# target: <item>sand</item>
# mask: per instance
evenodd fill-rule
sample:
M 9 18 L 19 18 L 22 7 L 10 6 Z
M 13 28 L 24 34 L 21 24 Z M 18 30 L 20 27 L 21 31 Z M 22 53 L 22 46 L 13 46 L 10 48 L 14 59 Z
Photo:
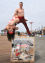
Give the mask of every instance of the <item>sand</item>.
M 0 63 L 10 63 L 10 56 L 11 46 L 11 42 L 8 41 L 6 36 L 0 36 Z
M 10 63 L 10 58 L 11 46 L 11 42 L 8 41 L 6 36 L 0 36 L 0 63 Z M 35 54 L 35 63 L 45 63 L 45 37 L 40 38 L 42 37 L 35 37 L 35 41 L 36 45 L 35 50 L 36 51 Z

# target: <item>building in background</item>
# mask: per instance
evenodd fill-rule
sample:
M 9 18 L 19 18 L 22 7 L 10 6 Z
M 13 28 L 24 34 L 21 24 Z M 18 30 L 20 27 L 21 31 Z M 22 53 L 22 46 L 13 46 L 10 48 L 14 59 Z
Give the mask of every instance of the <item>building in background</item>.
M 45 27 L 43 27 L 42 31 L 42 35 L 45 35 Z

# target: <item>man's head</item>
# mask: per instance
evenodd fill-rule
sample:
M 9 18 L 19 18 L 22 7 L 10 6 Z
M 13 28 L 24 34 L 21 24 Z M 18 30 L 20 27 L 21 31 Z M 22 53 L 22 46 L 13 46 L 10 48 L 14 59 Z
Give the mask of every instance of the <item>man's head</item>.
M 23 7 L 23 2 L 19 2 L 20 9 L 21 8 Z

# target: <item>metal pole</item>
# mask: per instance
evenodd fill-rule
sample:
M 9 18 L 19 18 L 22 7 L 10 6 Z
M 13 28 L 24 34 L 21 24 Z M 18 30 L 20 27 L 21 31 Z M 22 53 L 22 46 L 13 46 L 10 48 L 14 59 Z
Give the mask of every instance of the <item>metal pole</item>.
M 31 26 L 31 34 L 32 32 L 32 26 L 33 22 L 30 22 Z

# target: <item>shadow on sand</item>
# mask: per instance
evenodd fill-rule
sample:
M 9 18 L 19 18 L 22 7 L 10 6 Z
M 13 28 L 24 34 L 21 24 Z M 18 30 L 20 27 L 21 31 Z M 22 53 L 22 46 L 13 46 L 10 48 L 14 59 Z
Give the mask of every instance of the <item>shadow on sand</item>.
M 35 62 L 39 60 L 41 58 L 39 52 L 37 51 L 35 51 Z

